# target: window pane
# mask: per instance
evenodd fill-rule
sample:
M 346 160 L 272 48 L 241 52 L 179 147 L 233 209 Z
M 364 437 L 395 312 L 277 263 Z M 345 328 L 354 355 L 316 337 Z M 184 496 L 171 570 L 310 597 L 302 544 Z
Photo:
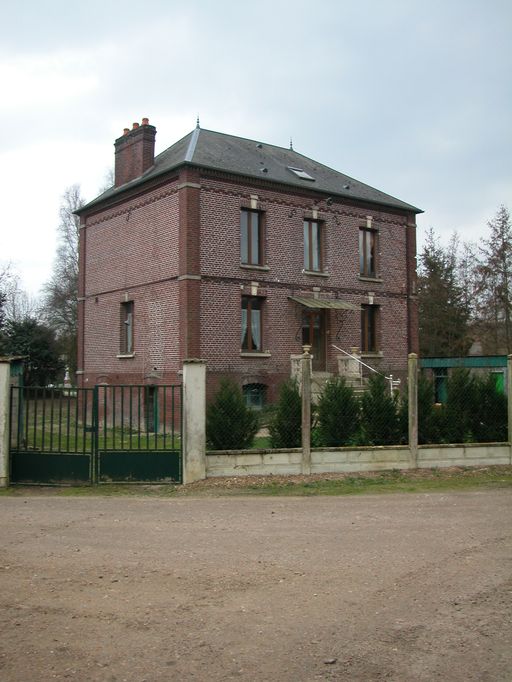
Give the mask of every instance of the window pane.
M 368 276 L 376 276 L 376 233 L 374 230 L 360 229 L 359 236 L 360 266 L 360 274 Z
M 248 349 L 247 321 L 247 310 L 242 307 L 241 326 L 241 347 L 244 351 Z M 244 305 L 244 299 L 241 304 Z
M 261 351 L 263 345 L 262 340 L 261 313 L 262 303 L 260 299 L 255 297 L 242 297 L 242 304 L 241 327 L 241 349 L 247 351 Z
M 309 254 L 310 250 L 309 227 L 309 223 L 305 221 L 304 224 L 304 263 L 305 269 L 310 269 L 310 261 Z
M 251 314 L 251 330 L 252 350 L 261 351 L 261 311 L 252 307 Z
M 367 274 L 371 276 L 374 274 L 373 243 L 374 236 L 372 231 L 366 231 L 366 248 L 367 270 Z
M 361 313 L 361 349 L 364 351 L 368 351 L 373 352 L 377 350 L 377 324 L 378 306 L 363 306 Z
M 251 256 L 250 260 L 251 264 L 260 264 L 260 246 L 259 223 L 259 214 L 253 211 L 250 216 L 251 220 Z
M 241 242 L 241 262 L 247 265 L 248 261 L 248 212 L 243 210 L 241 212 L 241 236 L 240 234 Z
M 120 342 L 120 352 L 123 354 L 129 354 L 133 353 L 133 301 L 121 303 L 121 319 Z
M 320 271 L 320 248 L 319 227 L 318 223 L 314 222 L 311 224 L 312 240 L 312 265 L 311 269 L 315 271 Z

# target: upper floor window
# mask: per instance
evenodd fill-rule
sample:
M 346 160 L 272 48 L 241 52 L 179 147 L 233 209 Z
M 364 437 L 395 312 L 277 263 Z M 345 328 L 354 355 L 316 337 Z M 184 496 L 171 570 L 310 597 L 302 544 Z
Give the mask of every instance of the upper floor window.
M 323 268 L 323 232 L 321 223 L 315 220 L 304 220 L 304 269 L 315 272 L 321 272 Z
M 247 352 L 261 352 L 263 347 L 262 336 L 262 299 L 258 297 L 242 296 L 241 341 L 241 350 Z
M 359 233 L 359 245 L 360 267 L 360 275 L 368 277 L 377 277 L 377 265 L 376 261 L 377 247 L 377 230 L 365 228 L 360 228 Z
M 133 353 L 133 317 L 134 305 L 133 301 L 130 301 L 121 303 L 121 316 L 120 323 L 121 321 L 120 336 L 120 353 L 124 355 L 129 355 Z
M 259 211 L 242 209 L 241 214 L 241 263 L 245 265 L 254 265 L 263 266 L 263 242 L 262 215 Z

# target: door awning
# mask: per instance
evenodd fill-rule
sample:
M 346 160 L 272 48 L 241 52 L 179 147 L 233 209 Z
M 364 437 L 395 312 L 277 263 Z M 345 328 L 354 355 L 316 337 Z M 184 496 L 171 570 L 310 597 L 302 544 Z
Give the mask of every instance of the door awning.
M 307 308 L 314 309 L 350 310 L 357 311 L 361 311 L 361 305 L 354 304 L 337 299 L 332 299 L 310 298 L 306 297 L 288 296 L 289 299 Z

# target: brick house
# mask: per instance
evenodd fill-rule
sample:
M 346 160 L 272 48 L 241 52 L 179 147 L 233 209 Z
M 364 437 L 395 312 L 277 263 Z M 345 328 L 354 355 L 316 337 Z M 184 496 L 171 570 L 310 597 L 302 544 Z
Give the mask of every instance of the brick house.
M 408 353 L 418 351 L 415 257 L 416 241 L 415 215 L 422 211 L 289 149 L 198 128 L 154 158 L 155 128 L 145 119 L 115 141 L 115 185 L 78 211 L 81 220 L 80 243 L 78 385 L 129 383 L 152 384 L 176 382 L 184 358 L 206 359 L 212 386 L 220 375 L 231 374 L 255 402 L 274 397 L 276 384 L 290 375 L 292 359 L 306 343 L 312 345 L 313 371 L 324 376 L 342 371 L 344 357 L 338 349 L 359 348 L 364 361 L 382 371 L 405 375 Z

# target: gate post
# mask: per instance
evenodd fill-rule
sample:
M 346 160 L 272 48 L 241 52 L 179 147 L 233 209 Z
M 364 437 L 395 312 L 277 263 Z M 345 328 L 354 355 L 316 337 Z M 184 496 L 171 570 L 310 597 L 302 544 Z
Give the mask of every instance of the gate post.
M 410 458 L 410 464 L 411 468 L 418 468 L 418 374 L 417 370 L 418 364 L 418 355 L 412 352 L 408 357 L 408 435 Z
M 10 412 L 10 361 L 0 360 L 0 487 L 5 487 L 9 485 L 9 444 Z
M 301 386 L 302 408 L 302 461 L 301 470 L 302 474 L 311 474 L 311 383 L 312 357 L 309 352 L 311 347 L 306 345 L 303 348 L 304 352 L 301 358 Z
M 507 360 L 507 375 L 506 392 L 508 404 L 508 432 L 509 454 L 509 463 L 512 464 L 512 355 L 508 355 Z
M 206 478 L 206 364 L 204 360 L 190 359 L 183 362 L 183 402 L 182 406 L 183 422 L 182 444 L 183 462 L 183 484 Z

